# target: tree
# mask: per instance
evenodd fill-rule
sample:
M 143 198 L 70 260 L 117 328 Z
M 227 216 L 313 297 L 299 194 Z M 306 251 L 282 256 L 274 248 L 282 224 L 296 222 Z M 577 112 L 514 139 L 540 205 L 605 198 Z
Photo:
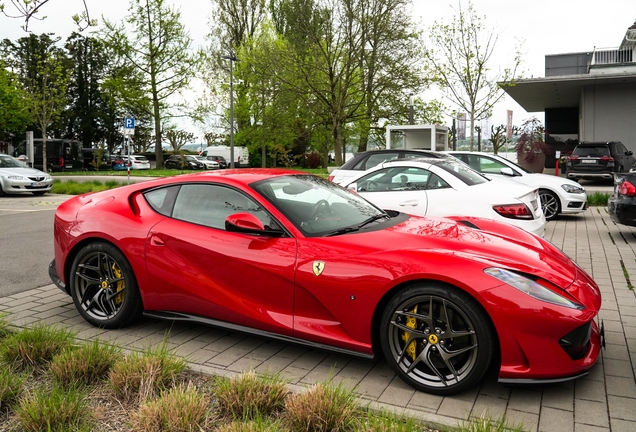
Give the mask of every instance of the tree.
M 129 14 L 119 26 L 106 20 L 104 36 L 110 47 L 114 50 L 143 75 L 146 84 L 143 88 L 148 94 L 152 104 L 152 115 L 154 123 L 155 149 L 157 168 L 163 168 L 162 137 L 162 120 L 166 117 L 170 117 L 169 108 L 170 100 L 181 91 L 186 89 L 195 72 L 198 56 L 191 51 L 192 40 L 180 20 L 180 12 L 166 5 L 165 0 L 134 0 L 129 9 Z
M 489 68 L 489 62 L 495 51 L 499 35 L 487 27 L 483 19 L 478 16 L 471 1 L 466 9 L 462 9 L 461 2 L 450 24 L 436 22 L 432 27 L 430 33 L 433 48 L 426 51 L 426 56 L 441 88 L 447 92 L 447 96 L 452 103 L 468 114 L 470 120 L 471 152 L 473 149 L 475 121 L 490 115 L 493 107 L 504 95 L 499 83 L 512 84 L 517 77 L 517 72 L 521 65 L 521 53 L 516 48 L 511 67 L 495 72 Z
M 507 126 L 502 124 L 497 126 L 491 125 L 491 136 L 490 140 L 493 145 L 493 151 L 496 155 L 500 149 L 505 147 L 508 144 L 512 142 L 512 139 L 507 138 Z M 513 126 L 513 135 L 516 135 L 518 131 L 518 127 Z
M 31 34 L 27 37 L 21 38 L 14 44 L 7 40 L 3 41 L 4 48 L 12 55 L 7 62 L 15 70 L 24 89 L 28 95 L 27 104 L 32 120 L 42 135 L 43 153 L 43 170 L 47 169 L 47 155 L 46 142 L 49 128 L 60 116 L 67 103 L 66 91 L 69 77 L 68 70 L 68 61 L 63 52 L 56 44 L 60 38 L 52 39 L 49 34 L 35 35 Z
M 183 130 L 179 130 L 173 127 L 167 129 L 165 135 L 165 139 L 170 145 L 175 153 L 179 152 L 182 147 L 186 144 L 195 140 L 194 134 Z
M 4 65 L 4 62 L 0 61 L 0 141 L 4 141 L 14 134 L 23 132 L 27 126 L 32 122 L 28 111 L 27 101 L 28 95 L 23 89 L 16 75 L 7 70 Z
M 41 9 L 50 0 L 11 0 L 11 4 L 13 5 L 12 11 L 7 11 L 4 2 L 0 2 L 0 11 L 9 18 L 24 19 L 24 24 L 22 27 L 26 33 L 28 30 L 28 26 L 31 19 L 42 20 L 46 18 L 38 15 Z M 77 14 L 72 15 L 72 19 L 81 31 L 85 29 L 89 26 L 94 26 L 97 24 L 96 20 L 91 19 L 88 7 L 85 0 L 82 0 L 84 7 L 83 11 Z
M 67 40 L 65 46 L 69 55 L 72 60 L 71 77 L 68 88 L 69 104 L 68 108 L 63 115 L 65 123 L 66 136 L 70 138 L 78 138 L 82 143 L 84 147 L 91 147 L 95 144 L 106 141 L 108 133 L 108 123 L 106 123 L 108 104 L 103 93 L 102 85 L 107 75 L 109 64 L 108 53 L 103 44 L 99 39 L 83 36 L 74 32 Z

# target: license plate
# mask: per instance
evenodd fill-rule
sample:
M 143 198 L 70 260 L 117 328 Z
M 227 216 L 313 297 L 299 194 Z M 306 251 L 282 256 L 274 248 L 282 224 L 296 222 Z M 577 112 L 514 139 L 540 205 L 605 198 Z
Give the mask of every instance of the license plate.
M 31 187 L 44 187 L 46 186 L 45 183 L 41 182 L 32 182 L 31 185 Z
M 596 163 L 596 161 L 594 160 L 581 160 L 581 163 Z

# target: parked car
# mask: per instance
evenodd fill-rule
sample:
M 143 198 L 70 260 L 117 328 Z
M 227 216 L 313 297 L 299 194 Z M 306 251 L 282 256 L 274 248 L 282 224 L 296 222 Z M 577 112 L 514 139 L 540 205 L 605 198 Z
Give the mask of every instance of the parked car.
M 194 156 L 195 159 L 204 164 L 206 170 L 207 169 L 218 169 L 220 168 L 219 163 L 213 160 L 200 156 Z
M 247 169 L 230 172 L 217 170 L 153 180 L 69 199 L 57 207 L 54 224 L 54 259 L 48 269 L 53 282 L 71 297 L 80 315 L 96 327 L 118 329 L 144 316 L 211 325 L 371 358 L 382 353 L 397 375 L 416 389 L 442 395 L 457 393 L 477 385 L 491 364 L 499 370 L 499 382 L 536 384 L 579 378 L 597 361 L 603 340 L 598 315 L 602 300 L 600 290 L 591 277 L 550 242 L 508 224 L 476 217 L 422 218 L 395 211 L 384 212 L 360 196 L 318 176 L 280 169 Z
M 35 195 L 42 195 L 52 190 L 53 179 L 49 174 L 37 169 L 31 168 L 17 159 L 9 155 L 0 153 L 0 197 L 9 194 L 19 194 L 29 192 Z
M 228 167 L 226 159 L 222 156 L 218 155 L 209 155 L 205 157 L 209 160 L 210 160 L 214 161 L 218 163 L 220 169 L 224 169 Z
M 124 158 L 120 155 L 110 155 L 110 161 L 112 169 L 117 171 L 122 170 L 127 170 L 126 160 L 125 162 Z
M 636 173 L 632 172 L 623 174 L 616 174 L 614 181 L 614 189 L 612 194 L 608 200 L 608 212 L 611 219 L 617 223 L 629 226 L 636 226 Z
M 347 183 L 347 180 L 385 161 L 400 159 L 411 158 L 432 157 L 447 158 L 448 156 L 443 153 L 434 151 L 426 150 L 385 149 L 387 150 L 373 150 L 357 153 L 343 165 L 330 173 L 329 180 L 341 185 Z
M 191 155 L 181 155 L 177 154 L 175 155 L 171 155 L 164 163 L 165 168 L 170 169 L 205 169 L 205 165 L 201 161 L 197 160 L 195 156 Z
M 130 159 L 130 169 L 139 170 L 147 170 L 151 168 L 149 160 L 145 156 L 139 155 L 132 155 L 128 156 L 124 156 L 123 158 L 126 165 Z M 127 164 L 125 168 L 127 169 Z
M 613 179 L 614 173 L 619 173 L 628 172 L 636 160 L 633 155 L 633 152 L 628 150 L 621 142 L 583 142 L 576 146 L 568 160 L 566 166 L 566 177 L 576 180 L 583 179 Z
M 584 211 L 587 207 L 587 195 L 585 189 L 576 182 L 556 176 L 538 173 L 533 173 L 505 158 L 497 155 L 479 152 L 459 151 L 446 152 L 458 158 L 479 172 L 492 179 L 507 179 L 539 189 L 539 194 L 544 215 L 547 220 L 552 220 L 560 214 L 575 214 Z
M 421 216 L 454 216 L 459 215 L 488 218 L 511 224 L 543 237 L 546 221 L 541 208 L 538 188 L 507 182 L 498 182 L 490 180 L 455 158 L 421 158 L 385 162 L 352 178 L 344 185 L 379 207 Z

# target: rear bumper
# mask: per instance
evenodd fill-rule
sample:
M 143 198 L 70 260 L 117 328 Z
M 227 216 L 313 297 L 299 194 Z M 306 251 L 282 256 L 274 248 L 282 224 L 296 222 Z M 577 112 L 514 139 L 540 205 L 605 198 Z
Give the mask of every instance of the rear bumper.
M 623 225 L 632 226 L 636 226 L 636 197 L 617 196 L 611 196 L 608 201 L 608 213 L 612 221 Z
M 613 179 L 613 172 L 600 172 L 596 173 L 580 172 L 567 172 L 565 177 L 572 179 Z

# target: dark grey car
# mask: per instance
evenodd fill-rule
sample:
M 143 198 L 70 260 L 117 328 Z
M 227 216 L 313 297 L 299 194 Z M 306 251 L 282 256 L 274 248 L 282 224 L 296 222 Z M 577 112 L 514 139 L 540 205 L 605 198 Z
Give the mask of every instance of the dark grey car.
M 620 142 L 585 142 L 577 145 L 568 159 L 566 167 L 566 177 L 574 180 L 583 179 L 613 179 L 614 173 L 628 172 L 636 160 L 633 155 L 633 152 L 629 150 Z

